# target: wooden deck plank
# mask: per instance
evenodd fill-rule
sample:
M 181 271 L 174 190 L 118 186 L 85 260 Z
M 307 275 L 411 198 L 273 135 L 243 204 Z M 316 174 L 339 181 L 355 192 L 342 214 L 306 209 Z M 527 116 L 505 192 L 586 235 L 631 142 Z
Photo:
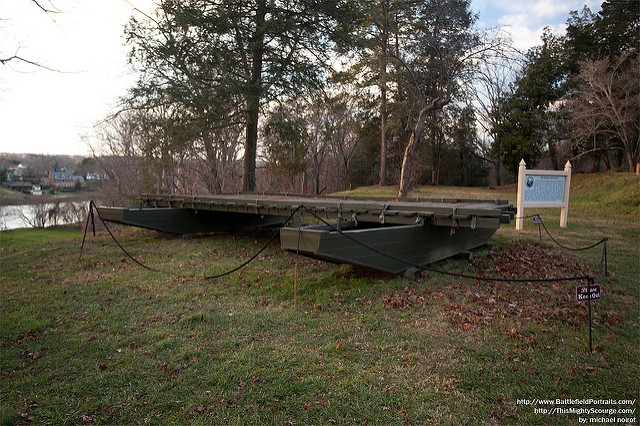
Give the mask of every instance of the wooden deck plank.
M 141 196 L 141 205 L 152 207 L 179 207 L 200 210 L 254 214 L 258 215 L 269 214 L 281 216 L 288 216 L 302 205 L 325 218 L 334 219 L 355 214 L 358 221 L 366 222 L 384 222 L 390 224 L 414 224 L 419 217 L 428 218 L 433 225 L 446 226 L 447 220 L 458 220 L 458 227 L 471 227 L 479 222 L 485 227 L 504 220 L 504 215 L 511 219 L 515 213 L 513 206 L 504 200 L 488 200 L 430 199 L 426 201 L 385 201 L 366 199 L 353 199 L 256 195 L 242 194 L 206 196 L 148 195 Z M 497 221 L 480 220 L 485 218 L 493 218 Z

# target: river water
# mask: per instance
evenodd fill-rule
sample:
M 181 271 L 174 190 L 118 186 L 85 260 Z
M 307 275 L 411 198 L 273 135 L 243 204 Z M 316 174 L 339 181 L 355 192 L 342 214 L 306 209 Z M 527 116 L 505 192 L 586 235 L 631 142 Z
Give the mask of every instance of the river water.
M 23 228 L 30 228 L 44 225 L 45 227 L 80 222 L 86 218 L 86 213 L 88 209 L 88 202 L 61 202 L 57 203 L 0 206 L 0 230 L 7 230 Z

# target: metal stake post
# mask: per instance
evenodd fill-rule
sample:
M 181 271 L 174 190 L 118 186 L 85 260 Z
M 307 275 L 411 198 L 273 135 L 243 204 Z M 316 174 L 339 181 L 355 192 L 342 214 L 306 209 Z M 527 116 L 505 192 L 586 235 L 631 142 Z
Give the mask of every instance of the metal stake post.
M 594 278 L 590 277 L 587 280 L 587 293 L 588 303 L 589 325 L 589 352 L 591 355 L 592 351 L 592 320 L 591 299 L 591 284 L 593 283 L 593 279 Z

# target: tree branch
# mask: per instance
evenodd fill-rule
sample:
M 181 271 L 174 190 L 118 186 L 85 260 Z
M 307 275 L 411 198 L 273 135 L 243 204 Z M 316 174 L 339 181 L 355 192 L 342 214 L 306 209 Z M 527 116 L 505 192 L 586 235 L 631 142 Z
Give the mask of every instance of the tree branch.
M 24 58 L 17 55 L 12 55 L 12 56 L 5 58 L 0 58 L 0 64 L 4 65 L 11 61 L 20 61 L 37 67 L 45 69 L 49 71 L 58 72 L 62 72 L 62 71 L 54 69 L 33 61 Z
M 57 8 L 53 9 L 48 9 L 44 7 L 36 0 L 31 0 L 35 5 L 43 11 L 48 14 L 51 13 L 62 13 Z M 53 6 L 53 4 L 50 5 Z

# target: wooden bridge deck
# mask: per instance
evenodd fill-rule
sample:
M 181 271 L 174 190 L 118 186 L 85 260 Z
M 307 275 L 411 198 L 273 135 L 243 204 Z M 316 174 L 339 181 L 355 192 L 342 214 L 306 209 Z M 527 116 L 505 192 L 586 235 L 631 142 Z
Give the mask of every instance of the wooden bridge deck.
M 452 199 L 448 198 L 417 198 L 413 200 L 393 200 L 323 197 L 241 194 L 204 196 L 153 195 L 145 194 L 140 197 L 140 206 L 148 208 L 179 208 L 206 211 L 289 217 L 301 204 L 323 219 L 334 220 L 355 220 L 365 222 L 392 224 L 413 224 L 420 223 L 438 226 L 449 226 L 455 221 L 457 227 L 482 228 L 498 228 L 501 223 L 508 223 L 514 218 L 515 208 L 505 200 Z
M 328 261 L 352 264 L 399 274 L 413 264 L 427 264 L 486 244 L 502 223 L 508 223 L 514 218 L 515 208 L 505 200 L 476 200 L 423 198 L 412 200 L 394 200 L 243 194 L 208 196 L 142 195 L 138 207 L 97 207 L 101 217 L 108 221 L 178 234 L 205 233 L 271 226 L 280 226 L 281 245 L 285 249 Z M 298 211 L 308 217 L 314 215 L 336 225 L 327 224 L 286 229 L 284 221 Z

